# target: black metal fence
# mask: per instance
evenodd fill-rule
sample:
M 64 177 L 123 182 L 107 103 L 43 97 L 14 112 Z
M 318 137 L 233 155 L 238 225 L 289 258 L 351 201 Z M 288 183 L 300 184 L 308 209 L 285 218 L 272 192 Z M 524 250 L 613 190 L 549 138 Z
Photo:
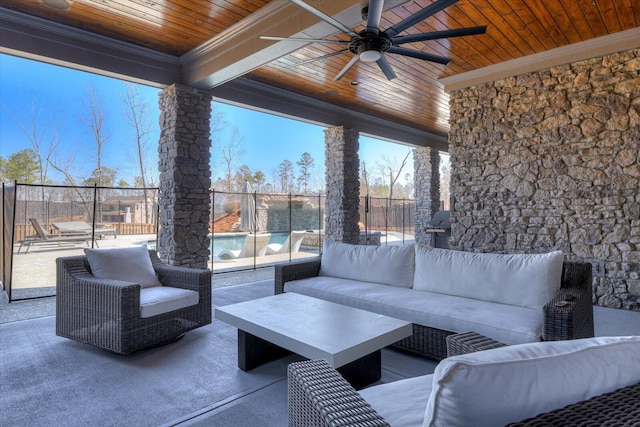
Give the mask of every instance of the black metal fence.
M 11 300 L 53 295 L 55 291 L 55 257 L 81 254 L 84 247 L 105 247 L 144 243 L 157 250 L 158 214 L 158 189 L 16 184 L 12 186 L 3 186 L 1 274 L 2 283 Z M 318 255 L 322 249 L 325 221 L 325 195 L 257 193 L 248 189 L 242 192 L 211 191 L 210 244 L 210 268 L 216 273 L 258 268 Z M 361 244 L 402 244 L 413 240 L 414 216 L 414 200 L 363 197 L 359 200 L 360 214 Z M 85 236 L 88 238 L 47 240 L 39 234 L 38 226 L 46 236 Z

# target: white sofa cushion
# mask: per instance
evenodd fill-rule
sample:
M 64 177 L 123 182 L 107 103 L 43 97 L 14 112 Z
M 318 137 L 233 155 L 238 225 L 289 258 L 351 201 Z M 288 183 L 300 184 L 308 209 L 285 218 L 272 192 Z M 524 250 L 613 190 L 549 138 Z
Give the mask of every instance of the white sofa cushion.
M 117 280 L 140 284 L 142 288 L 162 286 L 156 275 L 146 246 L 136 246 L 132 247 L 107 249 L 86 249 L 84 250 L 88 260 L 92 275 L 98 278 Z
M 543 325 L 543 314 L 542 310 L 496 303 L 429 292 L 419 292 L 411 289 L 395 287 L 382 284 L 324 276 L 310 278 L 287 282 L 284 288 L 285 292 L 294 292 L 366 310 L 404 320 L 412 323 L 459 333 L 473 331 L 507 344 L 519 344 L 540 341 Z
M 563 255 L 560 250 L 544 254 L 502 254 L 476 253 L 416 246 L 416 263 L 413 289 L 482 300 L 531 308 L 542 308 L 554 295 L 560 287 L 563 263 Z
M 437 365 L 433 378 L 433 389 L 428 401 L 423 427 L 439 426 L 453 427 L 460 426 L 489 426 L 506 425 L 620 388 L 640 382 L 640 337 L 603 337 L 569 341 L 545 342 L 506 347 L 447 358 Z
M 324 241 L 319 275 L 336 277 L 384 284 L 408 288 L 413 286 L 415 256 L 413 244 L 377 246 L 354 245 L 336 242 L 326 239 Z
M 360 395 L 393 427 L 414 427 L 419 426 L 423 423 L 427 402 L 432 389 L 432 374 L 430 374 L 388 383 L 375 386 L 365 389 L 359 391 Z
M 198 304 L 199 300 L 199 293 L 195 291 L 186 289 L 163 286 L 152 287 L 141 289 L 140 296 L 140 313 L 142 318 L 150 317 Z

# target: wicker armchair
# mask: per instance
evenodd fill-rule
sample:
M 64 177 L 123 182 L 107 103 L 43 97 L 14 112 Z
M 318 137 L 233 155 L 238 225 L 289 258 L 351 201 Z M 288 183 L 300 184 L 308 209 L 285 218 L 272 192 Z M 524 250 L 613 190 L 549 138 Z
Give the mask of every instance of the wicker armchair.
M 582 262 L 564 262 L 562 275 L 561 288 L 551 301 L 544 306 L 544 320 L 542 341 L 551 341 L 594 337 L 594 332 L 592 297 L 592 275 L 591 264 Z M 447 357 L 446 337 L 457 332 L 447 331 L 422 325 L 414 324 L 412 336 L 396 343 L 395 347 L 433 359 L 440 360 Z M 274 294 L 284 293 L 285 282 L 318 276 L 321 264 L 321 256 L 311 260 L 275 265 Z M 562 306 L 558 305 L 559 301 L 563 301 Z
M 159 260 L 155 251 L 149 251 L 153 267 L 161 283 L 165 286 L 192 290 L 199 292 L 199 300 L 198 304 L 149 317 L 142 318 L 140 314 L 140 284 L 115 280 L 99 279 L 91 274 L 88 261 L 86 256 L 63 257 L 57 259 L 56 335 L 95 345 L 116 353 L 125 354 L 149 347 L 160 345 L 173 341 L 187 331 L 209 324 L 212 319 L 211 280 L 211 271 L 166 265 Z
M 324 360 L 312 360 L 289 364 L 288 372 L 289 427 L 341 426 L 360 427 L 390 426 L 388 422 L 384 420 L 341 375 Z M 640 398 L 640 383 L 604 394 L 513 424 L 509 427 L 576 426 L 598 425 L 621 426 L 637 425 L 640 418 L 640 407 L 637 403 Z

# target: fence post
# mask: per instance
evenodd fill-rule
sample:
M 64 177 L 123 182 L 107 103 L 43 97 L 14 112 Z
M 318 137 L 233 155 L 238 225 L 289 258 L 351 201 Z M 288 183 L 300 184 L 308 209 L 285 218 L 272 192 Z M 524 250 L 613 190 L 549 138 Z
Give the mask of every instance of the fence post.
M 97 207 L 97 184 L 94 184 L 94 189 L 93 208 L 92 229 L 92 238 L 91 247 L 94 248 L 95 234 L 96 221 Z

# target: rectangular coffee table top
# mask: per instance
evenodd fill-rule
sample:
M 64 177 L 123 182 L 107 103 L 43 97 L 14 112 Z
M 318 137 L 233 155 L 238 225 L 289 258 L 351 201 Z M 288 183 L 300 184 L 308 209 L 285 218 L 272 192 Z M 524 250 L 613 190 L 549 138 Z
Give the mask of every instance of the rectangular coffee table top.
M 223 321 L 244 331 L 309 359 L 326 359 L 333 367 L 338 368 L 407 337 L 413 333 L 411 323 L 386 316 L 294 293 L 286 293 L 215 308 L 215 318 Z

